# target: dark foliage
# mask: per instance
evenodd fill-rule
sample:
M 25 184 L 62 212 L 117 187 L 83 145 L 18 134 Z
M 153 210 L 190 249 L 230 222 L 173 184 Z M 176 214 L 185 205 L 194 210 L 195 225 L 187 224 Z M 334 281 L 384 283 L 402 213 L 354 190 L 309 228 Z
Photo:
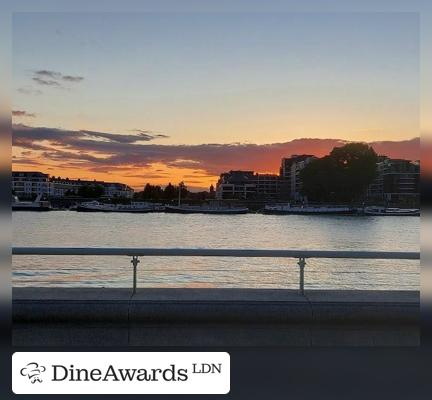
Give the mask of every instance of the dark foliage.
M 78 190 L 78 195 L 85 198 L 100 198 L 104 193 L 104 187 L 100 185 L 82 185 Z
M 360 143 L 351 143 L 340 147 L 334 148 L 328 156 L 314 160 L 307 165 L 301 172 L 300 176 L 303 182 L 302 193 L 307 196 L 308 200 L 322 202 L 350 202 L 359 200 L 364 196 L 367 186 L 372 182 L 376 175 L 376 171 L 377 155 L 373 149 L 366 144 Z

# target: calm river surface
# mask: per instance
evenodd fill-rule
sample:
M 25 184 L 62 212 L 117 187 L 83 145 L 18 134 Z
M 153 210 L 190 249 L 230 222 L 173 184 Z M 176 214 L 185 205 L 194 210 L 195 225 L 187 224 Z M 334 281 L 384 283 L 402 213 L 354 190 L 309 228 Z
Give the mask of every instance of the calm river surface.
M 419 251 L 420 217 L 302 216 L 278 216 L 255 214 L 224 216 L 167 214 L 163 213 L 141 214 L 117 214 L 81 213 L 73 211 L 55 211 L 46 213 L 30 212 L 13 212 L 13 246 L 144 247 L 157 247 L 275 249 Z M 258 259 L 158 257 L 140 258 L 138 281 L 140 287 L 229 287 L 298 288 L 298 268 L 296 259 Z M 130 287 L 132 280 L 131 266 L 129 257 L 13 256 L 13 286 L 41 286 Z M 306 288 L 345 289 L 419 289 L 420 275 L 420 261 L 366 260 L 319 260 L 308 260 L 305 275 Z

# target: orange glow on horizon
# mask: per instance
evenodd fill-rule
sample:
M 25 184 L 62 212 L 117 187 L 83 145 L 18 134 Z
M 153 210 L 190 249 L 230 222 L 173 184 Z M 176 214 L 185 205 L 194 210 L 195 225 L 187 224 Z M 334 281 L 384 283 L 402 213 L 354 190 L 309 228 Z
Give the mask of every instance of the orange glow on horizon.
M 138 173 L 137 168 L 131 168 L 123 167 L 116 171 L 100 172 L 85 168 L 66 168 L 52 164 L 26 164 L 18 162 L 12 162 L 12 170 L 35 171 L 46 173 L 51 176 L 74 179 L 91 180 L 110 182 L 118 182 L 127 184 L 137 191 L 141 191 L 147 183 L 154 185 L 159 185 L 163 187 L 170 183 L 175 185 L 183 181 L 191 191 L 208 190 L 211 184 L 215 186 L 219 176 L 208 175 L 206 171 L 186 168 L 173 168 L 159 163 L 153 164 L 149 167 L 145 169 L 141 168 Z

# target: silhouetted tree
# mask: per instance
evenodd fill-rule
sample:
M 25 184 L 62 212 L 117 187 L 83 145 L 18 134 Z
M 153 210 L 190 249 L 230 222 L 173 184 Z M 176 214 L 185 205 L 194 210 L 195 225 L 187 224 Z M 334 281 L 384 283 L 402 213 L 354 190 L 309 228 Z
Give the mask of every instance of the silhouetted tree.
M 184 199 L 188 197 L 189 192 L 186 185 L 185 185 L 183 181 L 178 184 L 180 185 L 176 187 L 176 195 L 178 198 L 178 191 L 181 190 L 181 198 Z
M 213 184 L 211 184 L 209 190 L 209 197 L 211 198 L 215 198 L 215 190 Z
M 147 183 L 144 188 L 143 192 L 142 193 L 142 199 L 145 200 L 150 200 L 152 196 L 153 186 L 151 184 Z
M 378 157 L 372 147 L 362 143 L 352 143 L 339 147 L 334 148 L 328 156 L 311 161 L 300 173 L 300 177 L 302 181 L 302 194 L 306 195 L 309 200 L 333 202 L 334 201 L 349 202 L 357 199 L 364 194 L 368 185 L 372 182 L 376 175 L 376 165 Z
M 162 199 L 163 197 L 163 191 L 161 187 L 157 185 L 152 185 L 148 183 L 145 186 L 143 191 L 138 193 L 135 197 L 142 200 L 151 200 L 158 201 Z
M 101 197 L 104 193 L 104 187 L 100 185 L 82 185 L 78 190 L 78 195 L 82 197 L 91 198 L 97 198 Z
M 172 200 L 176 198 L 177 196 L 177 191 L 175 187 L 170 182 L 165 188 L 163 192 L 163 198 L 166 200 Z

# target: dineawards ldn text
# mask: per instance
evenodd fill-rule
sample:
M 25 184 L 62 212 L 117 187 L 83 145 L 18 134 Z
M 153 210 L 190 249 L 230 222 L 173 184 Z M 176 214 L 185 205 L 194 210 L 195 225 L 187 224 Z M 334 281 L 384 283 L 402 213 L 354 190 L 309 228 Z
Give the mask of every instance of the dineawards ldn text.
M 52 365 L 52 382 L 58 382 L 62 381 L 79 382 L 98 381 L 107 382 L 111 381 L 116 382 L 122 381 L 153 382 L 164 381 L 168 382 L 181 381 L 188 381 L 188 370 L 185 368 L 177 368 L 173 363 L 168 368 L 162 369 L 157 368 L 147 369 L 143 368 L 139 369 L 135 368 L 115 368 L 112 364 L 103 369 L 95 368 L 96 369 L 77 368 L 72 365 L 68 367 L 61 365 Z

